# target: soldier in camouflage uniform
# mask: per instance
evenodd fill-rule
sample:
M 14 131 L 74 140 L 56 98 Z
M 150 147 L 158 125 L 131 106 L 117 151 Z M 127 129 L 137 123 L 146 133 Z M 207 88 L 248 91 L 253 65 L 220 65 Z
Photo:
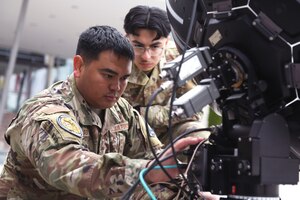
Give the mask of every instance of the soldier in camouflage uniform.
M 27 199 L 31 200 L 38 199 L 42 200 L 51 199 L 108 199 L 119 198 L 138 178 L 139 171 L 152 162 L 153 156 L 149 148 L 150 144 L 146 138 L 144 119 L 132 108 L 125 99 L 120 98 L 126 86 L 131 70 L 132 61 L 134 57 L 134 52 L 127 38 L 123 36 L 114 28 L 107 26 L 96 26 L 88 29 L 80 35 L 76 54 L 74 58 L 74 71 L 67 80 L 55 83 L 52 86 L 26 101 L 10 125 L 5 135 L 7 141 L 11 147 L 0 176 L 0 199 Z M 150 183 L 161 179 L 166 180 L 163 172 L 151 170 L 145 178 Z M 189 140 L 181 140 L 181 146 L 176 149 L 181 150 L 189 145 L 198 143 L 201 139 L 189 138 Z M 159 151 L 162 145 L 155 135 L 149 138 L 155 151 Z M 169 159 L 163 164 L 174 164 L 174 159 Z M 174 177 L 178 175 L 178 171 L 172 171 Z
M 162 67 L 167 61 L 171 61 L 179 55 L 174 42 L 168 39 L 171 29 L 169 21 L 166 12 L 156 7 L 140 6 L 136 6 L 128 12 L 124 20 L 124 28 L 126 33 L 134 48 L 135 56 L 132 73 L 128 80 L 128 84 L 123 95 L 140 113 L 143 117 L 145 114 L 145 110 L 151 96 L 160 86 L 162 82 L 159 76 Z M 169 125 L 170 98 L 172 90 L 165 90 L 158 94 L 149 109 L 148 116 L 146 116 L 150 125 L 154 130 L 162 143 L 166 144 L 170 144 L 169 135 L 167 135 Z M 200 123 L 201 117 L 201 113 L 197 113 L 193 117 L 186 119 L 172 119 L 172 136 L 174 138 L 188 129 L 197 128 L 203 128 Z M 192 80 L 187 82 L 188 83 L 177 90 L 176 95 L 178 98 L 196 85 L 194 81 Z M 208 132 L 199 132 L 195 135 L 207 138 L 209 136 Z

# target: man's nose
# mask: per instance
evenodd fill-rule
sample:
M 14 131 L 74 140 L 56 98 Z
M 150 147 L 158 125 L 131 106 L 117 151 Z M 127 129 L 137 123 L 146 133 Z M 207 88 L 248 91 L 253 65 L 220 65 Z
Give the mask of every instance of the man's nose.
M 111 82 L 113 83 L 110 84 L 110 88 L 115 91 L 119 91 L 120 89 L 120 81 L 119 80 L 115 80 Z
M 145 59 L 150 58 L 151 58 L 151 55 L 150 48 L 145 48 L 145 49 L 141 56 Z

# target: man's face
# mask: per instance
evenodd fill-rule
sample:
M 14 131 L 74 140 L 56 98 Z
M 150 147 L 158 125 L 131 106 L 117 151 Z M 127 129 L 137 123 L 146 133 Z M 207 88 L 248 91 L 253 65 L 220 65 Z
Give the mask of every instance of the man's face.
M 84 63 L 82 57 L 77 54 L 74 58 L 74 74 L 76 82 L 76 86 L 83 97 L 92 108 L 103 109 L 112 107 L 118 100 L 124 91 L 127 84 L 127 78 L 130 76 L 132 63 L 131 60 L 121 56 L 118 56 L 109 50 L 110 51 L 104 51 L 99 54 L 98 60 L 94 60 L 87 64 Z
M 155 39 L 157 35 L 156 31 L 151 30 L 147 29 L 140 29 L 137 31 L 137 35 L 129 34 L 127 36 L 131 42 L 134 48 L 135 54 L 134 64 L 142 71 L 146 72 L 150 71 L 158 64 L 161 59 L 163 52 L 168 40 L 168 38 L 161 37 L 160 39 Z

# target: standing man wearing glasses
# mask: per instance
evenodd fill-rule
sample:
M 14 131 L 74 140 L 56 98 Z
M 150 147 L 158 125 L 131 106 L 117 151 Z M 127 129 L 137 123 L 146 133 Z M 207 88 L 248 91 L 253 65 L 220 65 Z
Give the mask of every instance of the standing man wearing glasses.
M 179 55 L 174 42 L 169 40 L 171 29 L 167 14 L 164 10 L 155 7 L 141 6 L 137 6 L 130 9 L 124 20 L 124 28 L 127 36 L 133 46 L 135 55 L 132 71 L 132 73 L 128 80 L 128 84 L 123 95 L 140 113 L 143 116 L 145 116 L 145 110 L 151 96 L 160 86 L 162 82 L 159 76 L 162 67 L 167 61 L 171 61 Z M 158 94 L 149 109 L 148 116 L 148 121 L 150 125 L 154 130 L 161 142 L 166 145 L 170 143 L 169 137 L 167 134 L 169 127 L 169 117 L 171 90 L 167 90 Z M 172 134 L 174 138 L 185 131 L 190 128 L 201 128 L 200 120 L 202 115 L 199 112 L 192 117 L 184 120 L 172 119 Z M 188 83 L 176 91 L 176 97 L 180 96 L 195 86 L 194 81 L 189 81 Z M 208 136 L 208 132 L 200 132 L 195 135 L 207 138 Z

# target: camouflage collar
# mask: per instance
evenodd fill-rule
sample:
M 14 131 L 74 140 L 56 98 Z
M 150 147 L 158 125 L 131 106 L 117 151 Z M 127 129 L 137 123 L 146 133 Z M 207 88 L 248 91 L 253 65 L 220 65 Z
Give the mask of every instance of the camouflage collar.
M 133 65 L 132 70 L 132 72 L 128 80 L 129 83 L 140 85 L 145 85 L 151 80 L 155 82 L 158 77 L 159 77 L 160 69 L 159 64 L 160 66 L 160 62 L 157 66 L 155 66 L 152 72 L 150 77 L 147 76 L 147 74 L 137 68 L 136 65 Z M 154 78 L 155 80 L 153 80 Z

